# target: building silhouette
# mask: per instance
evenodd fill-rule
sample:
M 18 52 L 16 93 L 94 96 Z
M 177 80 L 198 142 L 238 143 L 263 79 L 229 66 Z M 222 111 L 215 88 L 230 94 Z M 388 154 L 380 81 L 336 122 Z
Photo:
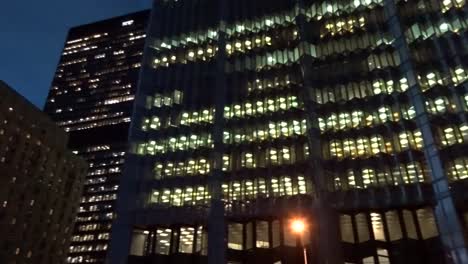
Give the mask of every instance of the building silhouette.
M 86 180 L 67 263 L 103 263 L 108 245 L 112 221 L 115 215 L 114 206 L 120 182 L 120 177 L 127 147 L 127 140 L 134 95 L 136 90 L 146 34 L 145 33 L 149 11 L 144 11 L 72 28 L 69 32 L 44 110 L 63 128 L 70 134 L 69 146 L 79 155 L 86 159 L 90 166 Z
M 0 234 L 0 263 L 32 263 L 36 264 L 63 263 L 66 258 L 87 169 L 87 164 L 83 159 L 73 154 L 67 147 L 68 135 L 45 114 L 6 84 L 0 80 Z
M 465 189 L 468 175 L 466 142 L 468 138 L 467 109 L 467 49 L 465 1 L 429 1 L 363 0 L 321 1 L 246 0 L 167 0 L 154 3 L 130 133 L 130 147 L 122 180 L 108 263 L 303 263 L 302 246 L 306 246 L 309 263 L 467 263 L 466 242 L 467 210 Z M 291 231 L 290 220 L 300 218 L 307 220 L 307 232 L 300 238 Z

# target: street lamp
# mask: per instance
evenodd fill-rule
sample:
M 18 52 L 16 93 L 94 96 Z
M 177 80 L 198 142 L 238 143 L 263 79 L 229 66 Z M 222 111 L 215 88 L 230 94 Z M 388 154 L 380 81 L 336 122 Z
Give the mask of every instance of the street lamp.
M 296 218 L 297 219 L 293 219 L 291 223 L 291 228 L 292 232 L 298 235 L 301 243 L 303 247 L 304 263 L 304 264 L 308 264 L 307 259 L 307 255 L 305 241 L 302 239 L 304 234 L 306 230 L 306 225 L 304 220 Z

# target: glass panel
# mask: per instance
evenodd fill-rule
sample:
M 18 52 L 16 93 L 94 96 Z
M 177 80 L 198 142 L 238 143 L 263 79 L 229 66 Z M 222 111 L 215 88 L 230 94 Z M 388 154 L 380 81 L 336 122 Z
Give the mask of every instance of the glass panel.
M 408 210 L 404 210 L 403 213 L 403 217 L 405 224 L 406 229 L 408 238 L 415 239 L 417 239 L 417 233 L 415 224 L 412 212 Z
M 380 214 L 378 213 L 371 213 L 371 219 L 374 236 L 375 240 L 384 241 L 386 241 L 384 232 L 382 218 Z
M 388 229 L 390 241 L 393 241 L 398 240 L 402 238 L 402 233 L 399 219 L 397 211 L 392 211 L 385 213 Z
M 341 238 L 343 242 L 353 243 L 355 242 L 354 237 L 352 222 L 351 216 L 349 215 L 340 215 L 340 224 Z
M 149 232 L 147 231 L 138 230 L 134 230 L 133 233 L 131 247 L 130 251 L 130 255 L 139 256 L 144 256 L 145 254 L 145 250 Z
M 252 249 L 253 247 L 253 224 L 249 222 L 245 225 L 246 231 L 246 249 Z
M 264 221 L 257 221 L 256 224 L 256 239 L 257 239 L 256 243 L 256 247 L 259 248 L 269 248 L 270 244 L 269 242 L 268 227 L 268 222 Z
M 277 220 L 276 220 L 272 222 L 272 245 L 273 247 L 277 247 L 280 246 L 280 222 Z
M 159 254 L 168 255 L 170 250 L 170 241 L 171 229 L 157 229 L 156 242 L 156 253 Z
M 438 231 L 436 225 L 435 218 L 432 209 L 428 208 L 423 208 L 425 209 L 420 209 L 416 211 L 417 216 L 423 240 L 424 239 L 426 239 L 438 236 Z
M 283 221 L 283 228 L 284 240 L 284 244 L 285 246 L 296 247 L 297 245 L 297 239 L 296 235 L 293 234 L 288 221 Z
M 390 264 L 390 261 L 388 251 L 385 249 L 377 249 L 377 252 L 379 264 Z
M 228 248 L 236 250 L 242 250 L 243 248 L 243 225 L 239 223 L 235 223 L 237 224 L 229 224 L 228 229 Z
M 193 249 L 194 235 L 195 229 L 190 227 L 188 228 L 181 228 L 180 231 L 179 250 L 180 253 L 186 253 L 190 254 L 193 253 Z
M 355 216 L 355 220 L 356 222 L 359 240 L 360 243 L 370 240 L 369 227 L 368 220 L 365 214 L 364 213 L 360 213 Z

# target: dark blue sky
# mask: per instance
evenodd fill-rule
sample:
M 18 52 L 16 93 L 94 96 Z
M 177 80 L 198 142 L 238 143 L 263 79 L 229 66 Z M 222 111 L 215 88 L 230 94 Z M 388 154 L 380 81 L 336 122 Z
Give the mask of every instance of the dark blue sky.
M 40 108 L 43 107 L 61 52 L 69 28 L 75 26 L 149 8 L 152 0 L 0 0 L 0 79 L 3 80 Z

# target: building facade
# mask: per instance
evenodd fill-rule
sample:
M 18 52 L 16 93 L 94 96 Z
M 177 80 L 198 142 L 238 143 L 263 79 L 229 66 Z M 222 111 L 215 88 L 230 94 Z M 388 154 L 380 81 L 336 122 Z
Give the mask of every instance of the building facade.
M 69 263 L 102 263 L 105 258 L 114 211 L 114 203 L 119 186 L 122 166 L 127 148 L 128 131 L 146 34 L 145 33 L 149 11 L 135 13 L 73 28 L 69 32 L 44 110 L 64 129 L 70 134 L 70 148 L 87 160 L 90 166 L 86 180 L 68 260 Z
M 466 149 L 468 137 L 467 110 L 467 6 L 464 0 L 437 1 L 433 0 L 404 1 L 392 0 L 254 0 L 173 0 L 154 2 L 141 77 L 130 134 L 131 149 L 127 159 L 112 237 L 108 263 L 304 263 L 302 246 L 310 263 L 467 263 L 466 243 L 468 158 Z M 293 233 L 290 227 L 291 219 L 302 218 L 307 222 L 306 231 L 301 237 Z
M 63 263 L 66 258 L 87 169 L 86 162 L 72 153 L 67 147 L 68 135 L 60 128 L 46 115 L 4 83 L 0 81 L 0 234 L 0 262 L 5 264 L 20 263 L 42 264 L 51 263 Z

